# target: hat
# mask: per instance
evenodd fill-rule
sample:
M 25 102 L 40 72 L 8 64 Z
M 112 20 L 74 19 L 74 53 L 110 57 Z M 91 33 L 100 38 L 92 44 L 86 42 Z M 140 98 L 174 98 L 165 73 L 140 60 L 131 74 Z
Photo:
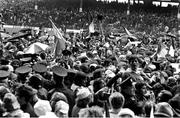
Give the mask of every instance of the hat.
M 69 108 L 69 104 L 68 104 L 65 102 L 61 100 L 59 101 L 55 104 L 55 113 L 60 112 L 66 114 L 68 114 Z
M 0 70 L 0 80 L 6 79 L 10 74 L 10 72 L 2 70 Z
M 26 66 L 22 66 L 17 68 L 16 68 L 15 72 L 20 74 L 24 74 L 29 73 L 32 69 L 30 67 Z
M 112 78 L 115 76 L 115 73 L 110 70 L 106 70 L 105 73 L 106 76 Z
M 43 64 L 37 63 L 34 65 L 32 66 L 34 67 L 32 67 L 35 72 L 42 73 L 47 71 L 47 67 Z
M 114 65 L 110 65 L 108 68 L 108 70 L 111 70 L 112 72 L 116 72 L 116 67 Z
M 63 76 L 67 76 L 67 70 L 64 68 L 60 66 L 54 66 L 53 68 L 52 66 L 52 71 L 55 75 L 65 77 Z
M 79 88 L 76 95 L 78 100 L 81 99 L 87 98 L 88 97 L 92 94 L 88 88 L 82 87 L 83 88 Z
M 51 112 L 52 109 L 50 105 L 49 101 L 45 100 L 40 100 L 39 98 L 38 102 L 34 105 L 34 112 L 35 112 L 37 116 L 42 116 L 46 115 L 47 112 Z
M 173 115 L 173 110 L 171 106 L 166 102 L 161 102 L 156 105 L 156 109 L 154 115 L 155 116 L 167 117 L 170 118 L 171 117 L 172 118 L 174 114 Z
M 11 93 L 6 93 L 3 100 L 4 104 L 5 107 L 7 111 L 12 111 L 20 108 L 20 104 L 19 104 L 15 95 Z
M 131 116 L 131 118 L 135 118 L 135 115 L 133 111 L 128 108 L 125 108 L 121 109 L 119 114 L 117 114 L 121 117 L 126 116 L 128 116 L 126 115 Z
M 62 53 L 64 56 L 70 56 L 72 54 L 71 51 L 67 50 L 63 50 Z

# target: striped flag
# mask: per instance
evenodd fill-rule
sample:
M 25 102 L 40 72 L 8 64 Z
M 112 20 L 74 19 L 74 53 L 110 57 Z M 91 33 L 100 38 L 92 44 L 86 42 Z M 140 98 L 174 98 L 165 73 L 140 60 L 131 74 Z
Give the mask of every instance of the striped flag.
M 63 36 L 62 34 L 51 19 L 49 19 L 52 25 L 53 31 L 56 38 L 55 37 L 55 42 L 56 46 L 55 44 L 54 55 L 55 57 L 59 55 L 61 52 L 61 51 L 65 49 L 65 45 L 66 41 Z

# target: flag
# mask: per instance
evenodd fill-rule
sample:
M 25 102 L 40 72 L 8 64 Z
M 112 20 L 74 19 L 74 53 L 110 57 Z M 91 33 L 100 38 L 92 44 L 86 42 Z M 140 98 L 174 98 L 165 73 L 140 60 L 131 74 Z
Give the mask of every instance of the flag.
M 165 57 L 168 52 L 167 47 L 164 43 L 160 42 L 158 46 L 157 52 L 157 56 L 158 58 L 163 57 Z
M 173 57 L 174 57 L 175 51 L 175 45 L 174 38 L 171 38 L 171 45 L 169 50 L 169 54 Z M 175 38 L 176 38 L 176 37 L 175 36 Z
M 169 56 L 170 54 L 173 58 L 174 57 L 175 51 L 172 45 L 171 44 L 169 51 Z
M 62 34 L 56 26 L 51 19 L 49 19 L 52 24 L 54 34 L 56 38 L 55 37 L 55 42 L 54 55 L 55 57 L 61 53 L 61 51 L 65 49 L 65 45 L 66 41 L 63 36 Z
M 127 28 L 123 27 L 128 37 L 133 39 L 137 40 L 137 37 L 131 33 L 130 32 Z
M 95 31 L 94 24 L 93 20 L 89 26 L 89 33 L 94 33 Z
M 123 27 L 128 36 L 132 36 L 132 35 L 127 28 Z

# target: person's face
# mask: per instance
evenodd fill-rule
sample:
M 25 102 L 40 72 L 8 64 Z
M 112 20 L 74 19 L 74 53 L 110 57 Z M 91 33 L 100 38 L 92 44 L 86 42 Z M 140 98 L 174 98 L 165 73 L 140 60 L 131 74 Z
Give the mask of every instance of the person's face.
M 142 94 L 145 95 L 147 92 L 147 87 L 144 85 L 141 89 Z
M 133 96 L 135 95 L 135 90 L 134 86 L 128 86 L 125 90 L 124 88 L 124 92 L 128 95 Z
M 131 67 L 135 69 L 136 68 L 138 67 L 138 60 L 136 59 L 132 60 L 130 63 Z

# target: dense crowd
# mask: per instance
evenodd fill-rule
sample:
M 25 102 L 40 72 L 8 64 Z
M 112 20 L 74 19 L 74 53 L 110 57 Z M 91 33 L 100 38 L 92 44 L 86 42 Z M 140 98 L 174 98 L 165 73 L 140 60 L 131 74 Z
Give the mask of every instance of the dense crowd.
M 101 8 L 91 9 L 86 9 L 81 13 L 75 8 L 68 9 L 63 7 L 59 8 L 55 8 L 50 10 L 45 7 L 39 7 L 38 10 L 34 9 L 34 4 L 27 4 L 30 6 L 18 6 L 9 8 L 2 11 L 1 21 L 11 25 L 40 26 L 40 29 L 24 29 L 11 35 L 6 32 L 1 31 L 0 60 L 0 117 L 15 117 L 26 118 L 33 117 L 46 118 L 51 117 L 55 118 L 60 117 L 77 117 L 81 118 L 96 117 L 108 117 L 112 118 L 119 117 L 129 117 L 133 118 L 140 117 L 166 117 L 171 118 L 176 117 L 180 117 L 180 64 L 180 56 L 177 38 L 177 29 L 178 21 L 175 14 L 171 12 L 165 13 L 160 12 L 162 8 L 151 6 L 155 10 L 150 11 L 142 9 L 139 5 L 132 6 L 130 15 L 127 16 L 126 10 L 123 10 L 125 4 L 121 4 L 122 8 L 112 9 L 109 7 L 108 9 L 102 8 L 108 4 L 101 4 Z M 53 27 L 49 19 L 50 17 L 62 30 L 63 39 L 65 40 L 65 48 L 57 47 L 58 37 L 56 33 L 53 35 L 48 34 L 44 27 Z M 77 33 L 65 33 L 63 28 L 76 29 L 92 29 L 92 18 L 94 24 L 95 32 L 87 31 Z M 39 43 L 40 47 L 34 46 Z M 46 45 L 46 50 L 42 47 Z M 33 44 L 33 50 L 30 50 Z

